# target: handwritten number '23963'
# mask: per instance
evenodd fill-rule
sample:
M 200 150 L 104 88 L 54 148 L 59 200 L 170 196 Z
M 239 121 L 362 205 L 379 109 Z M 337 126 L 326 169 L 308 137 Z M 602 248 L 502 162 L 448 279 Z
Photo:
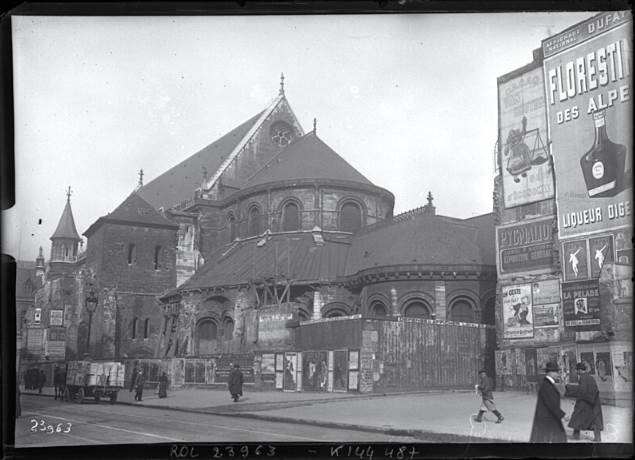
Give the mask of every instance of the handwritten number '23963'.
M 30 419 L 30 421 L 33 425 L 31 426 L 30 431 L 35 432 L 39 431 L 41 432 L 45 432 L 49 434 L 60 433 L 70 433 L 73 424 L 69 422 L 65 423 L 52 424 L 48 424 L 43 420 Z

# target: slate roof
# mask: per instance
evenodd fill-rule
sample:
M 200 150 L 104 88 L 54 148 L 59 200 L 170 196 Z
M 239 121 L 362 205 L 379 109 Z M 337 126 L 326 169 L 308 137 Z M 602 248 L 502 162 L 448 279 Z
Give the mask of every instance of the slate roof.
M 421 214 L 404 221 L 380 227 L 370 232 L 357 235 L 353 240 L 346 266 L 346 275 L 352 275 L 362 270 L 383 266 L 415 264 L 465 265 L 494 265 L 489 257 L 483 255 L 485 248 L 479 247 L 479 225 L 462 220 L 445 218 L 442 216 Z M 493 223 L 492 232 L 488 237 L 493 238 Z
M 239 243 L 230 250 L 226 247 L 212 255 L 202 268 L 179 288 L 184 290 L 204 287 L 242 284 L 248 281 L 274 277 L 277 273 L 279 277 L 286 276 L 296 281 L 311 282 L 322 280 L 331 280 L 344 273 L 346 259 L 350 245 L 350 239 L 347 235 L 339 239 L 334 236 L 324 235 L 324 246 L 315 245 L 311 232 L 300 233 L 271 235 L 260 248 L 256 244 L 264 238 L 253 239 Z M 221 257 L 224 251 L 228 251 L 225 257 Z
M 69 199 L 67 201 L 59 221 L 56 229 L 50 239 L 59 238 L 64 238 L 73 239 L 78 241 L 82 239 L 81 238 L 78 233 L 75 224 L 71 207 Z
M 344 180 L 373 185 L 370 181 L 355 169 L 318 137 L 313 131 L 292 142 L 267 164 L 248 179 L 247 186 L 251 186 L 286 180 L 303 179 L 325 179 Z
M 114 211 L 100 218 L 94 223 L 84 233 L 87 237 L 94 232 L 101 224 L 106 222 L 117 223 L 126 223 L 141 226 L 145 226 L 167 228 L 178 228 L 178 225 L 165 218 L 134 190 Z
M 193 197 L 195 189 L 201 186 L 204 166 L 210 177 L 215 173 L 223 161 L 233 150 L 258 120 L 262 113 L 262 111 L 231 131 L 151 181 L 139 190 L 139 195 L 157 209 L 161 207 L 169 208 Z

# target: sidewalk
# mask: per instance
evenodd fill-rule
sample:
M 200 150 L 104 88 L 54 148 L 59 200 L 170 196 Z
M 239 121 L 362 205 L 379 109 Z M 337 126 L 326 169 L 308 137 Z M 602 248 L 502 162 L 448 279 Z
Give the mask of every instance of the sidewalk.
M 496 418 L 490 413 L 486 414 L 482 423 L 474 422 L 471 416 L 478 411 L 480 400 L 471 392 L 451 391 L 384 395 L 378 394 L 287 392 L 271 391 L 245 392 L 245 396 L 237 403 L 232 402 L 227 390 L 186 388 L 169 391 L 167 398 L 159 399 L 155 390 L 145 389 L 142 403 L 134 401 L 134 393 L 125 389 L 119 392 L 118 403 L 122 404 L 253 418 L 373 431 L 405 436 L 415 436 L 423 441 L 431 439 L 430 433 L 447 436 L 446 442 L 499 442 L 528 442 L 536 403 L 536 395 L 517 392 L 495 392 L 495 401 L 505 420 L 500 424 L 494 423 Z M 604 442 L 632 443 L 632 414 L 630 409 L 604 405 L 603 410 L 605 428 L 602 434 Z M 570 416 L 574 402 L 565 398 L 561 403 L 562 409 Z M 581 443 L 592 440 L 592 432 L 582 432 Z M 53 388 L 43 388 L 43 394 L 53 397 Z M 26 394 L 38 394 L 29 390 Z M 437 441 L 440 436 L 431 436 Z

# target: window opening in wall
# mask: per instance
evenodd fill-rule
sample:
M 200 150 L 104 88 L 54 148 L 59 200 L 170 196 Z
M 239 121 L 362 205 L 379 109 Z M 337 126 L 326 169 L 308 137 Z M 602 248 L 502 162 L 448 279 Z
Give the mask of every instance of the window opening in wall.
M 283 210 L 283 214 L 282 218 L 283 220 L 282 231 L 292 231 L 300 229 L 299 209 L 296 203 L 290 202 L 284 206 Z
M 471 306 L 467 301 L 463 300 L 457 300 L 453 305 L 451 311 L 451 321 L 467 322 L 469 323 L 474 322 L 474 314 L 473 310 Z
M 136 263 L 136 247 L 133 243 L 128 246 L 128 264 L 131 265 Z
M 136 339 L 138 318 L 135 317 L 132 322 L 132 326 L 131 335 L 132 339 Z
M 234 324 L 233 320 L 229 318 L 225 320 L 224 332 L 223 336 L 224 340 L 228 341 L 232 339 L 233 338 Z
M 235 219 L 233 215 L 228 216 L 228 224 L 230 236 L 230 241 L 233 241 L 236 237 L 236 224 Z
M 161 246 L 157 246 L 155 247 L 154 256 L 154 269 L 157 270 L 161 268 L 160 265 L 159 260 L 160 258 Z
M 353 233 L 360 229 L 362 225 L 362 215 L 361 210 L 358 204 L 352 202 L 348 202 L 343 205 L 341 209 L 340 222 L 340 230 Z
M 163 334 L 164 336 L 167 332 L 167 329 L 169 320 L 169 316 L 164 316 L 164 321 Z
M 386 317 L 387 315 L 387 311 L 385 306 L 382 302 L 376 301 L 371 304 L 370 312 L 371 316 L 378 317 Z
M 211 320 L 207 320 L 200 323 L 198 327 L 198 354 L 200 355 L 209 354 L 213 353 L 218 335 L 218 331 L 217 326 L 215 322 Z
M 64 247 L 64 254 L 65 258 L 68 258 L 69 254 L 69 248 L 65 246 Z
M 424 302 L 419 300 L 411 301 L 407 306 L 404 311 L 404 316 L 409 317 L 422 318 L 426 319 L 430 319 L 431 315 L 430 314 L 430 310 Z
M 144 333 L 143 335 L 144 339 L 148 338 L 149 334 L 149 318 L 146 318 L 144 322 Z
M 258 208 L 254 206 L 250 209 L 248 217 L 248 235 L 251 236 L 257 235 L 261 233 L 260 226 L 260 212 Z

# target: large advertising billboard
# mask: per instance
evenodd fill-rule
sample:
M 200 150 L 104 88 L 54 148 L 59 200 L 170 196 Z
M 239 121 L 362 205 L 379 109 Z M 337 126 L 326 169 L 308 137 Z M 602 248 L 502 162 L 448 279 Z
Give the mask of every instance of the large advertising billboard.
M 588 280 L 562 284 L 563 307 L 564 321 L 565 328 L 577 331 L 595 331 L 600 330 L 600 297 L 598 280 Z
M 550 160 L 546 140 L 547 128 L 542 67 L 537 67 L 510 78 L 503 76 L 498 79 L 499 135 L 501 170 L 503 181 L 503 205 L 508 208 L 546 199 L 554 196 L 554 186 Z
M 553 232 L 554 218 L 548 218 L 518 224 L 496 227 L 497 238 L 496 243 L 499 260 L 498 267 L 500 275 L 522 272 L 524 273 L 544 271 L 551 271 L 554 262 L 553 257 Z
M 610 12 L 597 15 L 555 36 L 543 41 L 545 83 L 549 130 L 557 188 L 556 198 L 558 210 L 559 237 L 565 238 L 591 234 L 629 226 L 631 219 L 632 173 L 632 32 L 632 18 L 630 12 Z

